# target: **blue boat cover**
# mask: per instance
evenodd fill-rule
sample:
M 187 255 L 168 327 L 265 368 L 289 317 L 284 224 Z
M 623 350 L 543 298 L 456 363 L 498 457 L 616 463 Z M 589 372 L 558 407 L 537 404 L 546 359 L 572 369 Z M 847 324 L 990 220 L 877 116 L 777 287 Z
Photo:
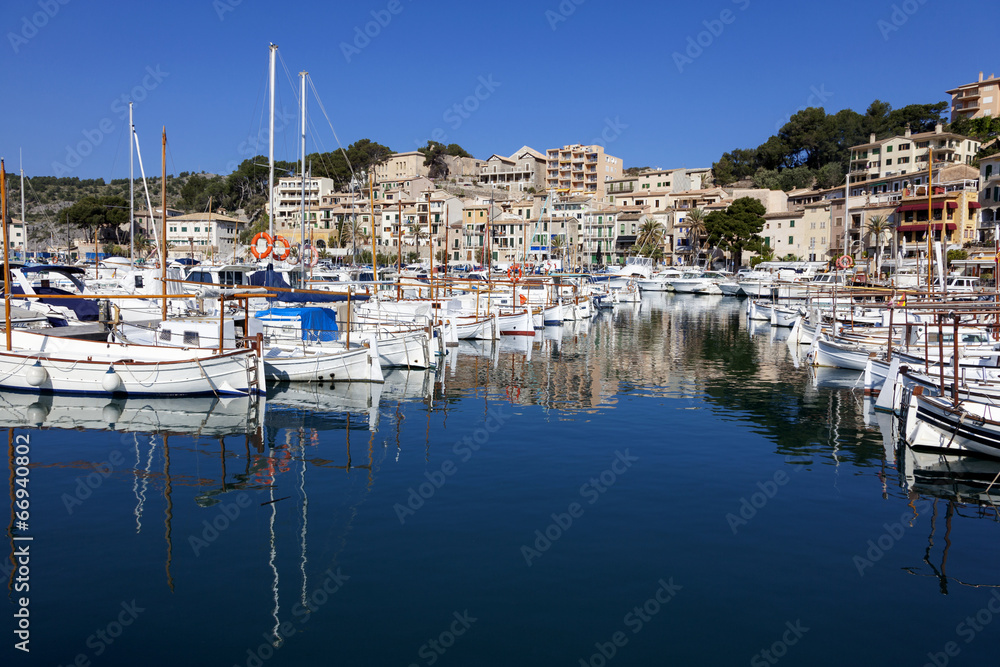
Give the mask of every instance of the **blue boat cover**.
M 303 342 L 336 341 L 339 337 L 336 317 L 336 313 L 333 309 L 318 307 L 307 307 L 303 308 L 271 308 L 255 312 L 255 318 L 298 318 L 301 326 L 302 338 Z
M 286 303 L 305 303 L 309 302 L 326 303 L 346 301 L 348 296 L 341 294 L 325 294 L 314 291 L 309 293 L 295 292 L 278 292 L 275 297 L 266 297 L 269 303 L 279 302 Z M 251 286 L 274 287 L 285 289 L 291 289 L 289 285 L 280 274 L 269 265 L 265 270 L 253 272 L 248 279 Z M 364 301 L 368 299 L 368 295 L 352 295 L 351 300 Z
M 93 322 L 99 320 L 99 304 L 92 299 L 78 298 L 66 298 L 52 299 L 38 298 L 39 302 L 67 308 L 73 311 L 80 322 Z M 35 287 L 35 293 L 39 295 L 69 295 L 73 293 L 63 289 L 51 287 Z M 20 296 L 25 293 L 20 286 L 12 285 L 11 294 Z

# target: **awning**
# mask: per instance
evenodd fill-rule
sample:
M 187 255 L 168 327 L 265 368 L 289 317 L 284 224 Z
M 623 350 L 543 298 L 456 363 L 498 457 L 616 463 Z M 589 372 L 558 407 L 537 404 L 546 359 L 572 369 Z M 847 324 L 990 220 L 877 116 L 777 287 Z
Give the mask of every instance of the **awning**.
M 910 211 L 925 211 L 929 209 L 925 202 L 924 204 L 908 204 L 899 206 L 897 210 L 901 212 Z M 939 210 L 944 207 L 944 202 L 933 202 L 933 209 Z M 958 206 L 953 202 L 949 202 L 949 208 L 955 208 Z
M 969 208 L 972 209 L 976 209 L 981 208 L 981 204 L 978 202 L 970 202 L 969 204 Z
M 915 232 L 927 231 L 928 226 L 926 222 L 922 223 L 918 223 L 902 224 L 897 227 L 897 231 L 906 232 L 910 231 Z M 940 232 L 942 223 L 940 222 L 932 223 L 932 230 Z M 953 231 L 957 228 L 955 223 L 947 223 L 946 231 Z

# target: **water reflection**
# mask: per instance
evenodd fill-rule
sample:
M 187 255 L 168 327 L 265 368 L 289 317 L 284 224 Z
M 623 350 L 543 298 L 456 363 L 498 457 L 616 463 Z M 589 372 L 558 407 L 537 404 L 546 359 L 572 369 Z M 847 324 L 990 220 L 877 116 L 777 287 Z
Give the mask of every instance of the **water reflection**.
M 212 664 L 244 664 L 247 643 L 259 644 L 262 632 L 277 652 L 271 664 L 304 664 L 334 638 L 356 638 L 366 649 L 344 648 L 345 664 L 405 663 L 432 632 L 423 619 L 441 596 L 457 610 L 479 603 L 504 637 L 523 626 L 522 605 L 545 604 L 538 630 L 547 640 L 570 634 L 601 610 L 628 609 L 649 586 L 626 579 L 633 568 L 658 577 L 684 573 L 697 593 L 711 598 L 719 580 L 751 561 L 761 582 L 739 582 L 740 592 L 763 610 L 775 605 L 766 591 L 795 589 L 807 574 L 789 572 L 787 554 L 816 558 L 818 572 L 800 597 L 785 592 L 779 614 L 809 609 L 809 595 L 837 598 L 829 579 L 849 590 L 850 606 L 873 579 L 851 580 L 851 556 L 870 539 L 866 519 L 912 511 L 914 526 L 890 557 L 909 569 L 887 566 L 870 576 L 900 595 L 924 577 L 950 596 L 961 584 L 994 585 L 996 576 L 974 558 L 986 542 L 976 531 L 995 522 L 998 488 L 989 486 L 1000 464 L 926 457 L 900 448 L 894 417 L 871 412 L 854 374 L 798 365 L 798 351 L 768 327 L 749 324 L 740 302 L 722 297 L 658 294 L 596 313 L 593 318 L 497 341 L 460 341 L 433 370 L 387 372 L 385 384 L 278 385 L 258 407 L 235 400 L 126 401 L 7 395 L 0 397 L 0 423 L 30 432 L 48 447 L 34 470 L 39 487 L 56 498 L 90 470 L 75 467 L 82 458 L 102 459 L 110 448 L 125 449 L 126 460 L 91 499 L 95 512 L 58 525 L 59 537 L 80 545 L 54 583 L 71 589 L 81 570 L 92 571 L 112 594 L 131 599 L 137 590 L 173 615 L 179 610 L 213 632 Z M 643 460 L 530 572 L 517 559 L 517 544 L 573 499 L 581 481 L 604 469 L 616 447 L 632 447 Z M 802 471 L 739 537 L 730 534 L 722 517 L 762 481 L 794 467 Z M 490 414 L 519 416 L 471 461 L 456 456 L 451 444 L 482 429 Z M 313 610 L 313 592 L 342 564 L 358 593 Z M 677 622 L 686 635 L 711 624 L 731 600 L 712 597 L 708 621 L 679 596 Z M 157 566 L 146 570 L 143 558 L 128 561 L 140 574 L 121 584 L 105 570 L 108 545 L 123 553 L 141 552 Z M 88 635 L 92 619 L 72 616 L 44 633 Z M 315 630 L 290 641 L 281 626 L 305 618 Z M 224 621 L 203 609 L 213 599 L 229 600 Z M 401 649 L 383 635 L 387 620 L 409 643 Z M 58 443 L 57 428 L 80 430 L 79 443 Z M 584 582 L 597 601 L 589 607 L 571 582 Z M 423 599 L 419 612 L 407 615 L 397 602 Z M 103 534 L 100 548 L 84 537 L 98 526 Z M 94 590 L 74 590 L 79 607 Z M 417 512 L 401 521 L 397 505 Z

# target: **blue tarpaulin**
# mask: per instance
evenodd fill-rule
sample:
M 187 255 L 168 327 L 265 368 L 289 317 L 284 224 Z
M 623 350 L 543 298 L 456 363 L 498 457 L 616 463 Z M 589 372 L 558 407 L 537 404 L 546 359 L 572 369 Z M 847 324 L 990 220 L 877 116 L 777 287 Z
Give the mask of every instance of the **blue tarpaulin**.
M 302 340 L 306 342 L 333 341 L 338 339 L 336 315 L 335 311 L 328 308 L 312 307 L 304 308 L 271 308 L 256 312 L 255 317 L 268 321 L 274 325 L 282 320 L 300 321 Z

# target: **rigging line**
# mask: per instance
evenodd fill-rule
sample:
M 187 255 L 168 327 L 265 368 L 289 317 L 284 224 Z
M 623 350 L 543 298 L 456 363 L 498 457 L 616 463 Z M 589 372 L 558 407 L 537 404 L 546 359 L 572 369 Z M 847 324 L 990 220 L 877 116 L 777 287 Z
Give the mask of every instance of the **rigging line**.
M 357 178 L 349 158 L 332 124 L 332 122 L 320 98 L 313 82 L 309 79 L 309 84 L 316 99 L 318 105 L 324 116 L 327 120 L 331 130 L 346 161 L 352 177 L 352 182 L 356 182 Z
M 269 85 L 268 68 L 265 67 L 262 75 L 261 82 L 258 87 L 258 94 L 253 107 L 247 133 L 247 138 L 254 137 L 259 138 L 262 130 L 265 106 L 262 101 L 263 97 L 267 92 L 267 86 Z M 252 121 L 258 107 L 258 102 L 260 105 L 260 120 L 258 128 L 258 133 L 255 135 L 251 134 L 252 128 Z M 253 156 L 247 156 L 239 152 L 239 146 L 237 146 L 237 152 L 242 161 L 259 155 L 259 151 L 256 150 L 257 142 L 254 143 L 255 148 Z
M 173 173 L 167 175 L 168 183 L 168 196 L 169 194 L 169 188 L 170 186 L 169 181 L 174 180 L 176 181 L 177 177 L 173 175 L 179 173 L 174 162 L 172 154 L 172 150 L 170 142 L 168 142 L 167 147 L 167 152 L 170 163 Z
M 31 192 L 35 200 L 34 204 L 41 204 L 40 198 L 32 183 L 31 184 L 31 179 L 26 177 L 25 181 L 27 182 L 28 188 Z M 42 214 L 47 225 L 48 224 L 52 224 L 53 221 L 47 215 L 47 210 L 43 209 Z M 22 218 L 26 217 L 22 213 Z
M 129 129 L 127 124 L 122 127 L 122 130 L 119 134 L 119 138 L 117 143 L 113 160 L 112 168 L 110 173 L 113 175 L 116 171 L 118 158 L 121 152 L 121 143 L 126 131 Z M 109 177 L 106 182 L 109 184 L 114 180 L 113 177 Z
M 296 109 L 301 109 L 301 102 L 299 99 L 299 86 L 295 85 L 290 72 L 279 49 L 277 53 L 277 57 L 281 64 L 287 80 L 293 93 L 293 98 L 296 102 Z M 298 142 L 296 142 L 296 147 L 294 151 L 290 151 L 288 147 L 288 134 L 284 133 L 284 140 L 285 143 L 284 150 L 285 155 L 297 155 L 298 149 Z M 296 115 L 295 125 L 297 128 L 298 122 L 298 115 Z

